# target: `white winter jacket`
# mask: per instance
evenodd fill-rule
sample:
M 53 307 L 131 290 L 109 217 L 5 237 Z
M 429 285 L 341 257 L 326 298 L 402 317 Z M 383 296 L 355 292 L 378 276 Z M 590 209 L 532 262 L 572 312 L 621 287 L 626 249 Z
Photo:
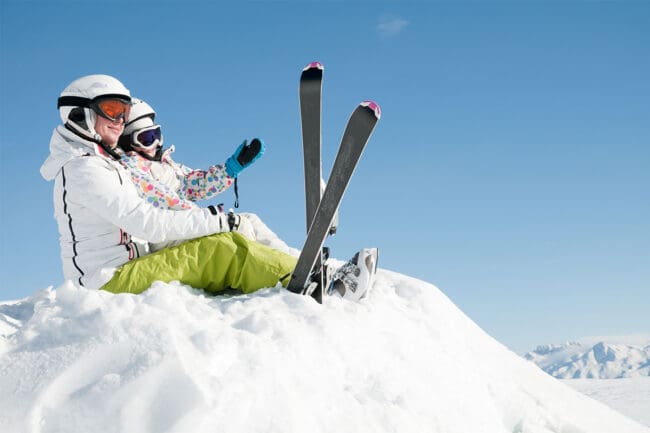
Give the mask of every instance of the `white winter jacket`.
M 54 130 L 50 143 L 50 155 L 40 169 L 45 180 L 54 180 L 54 215 L 57 221 L 60 237 L 61 255 L 65 278 L 87 288 L 99 288 L 111 279 L 116 268 L 131 260 L 149 253 L 149 242 L 162 242 L 189 239 L 229 230 L 226 218 L 223 214 L 215 215 L 208 209 L 196 208 L 181 212 L 156 208 L 140 196 L 127 170 L 95 143 L 82 138 L 60 125 Z

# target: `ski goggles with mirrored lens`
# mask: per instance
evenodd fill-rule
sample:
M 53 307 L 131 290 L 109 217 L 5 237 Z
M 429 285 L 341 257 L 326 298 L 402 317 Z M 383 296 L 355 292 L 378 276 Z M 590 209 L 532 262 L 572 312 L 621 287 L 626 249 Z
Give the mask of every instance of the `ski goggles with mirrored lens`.
M 128 121 L 131 106 L 130 102 L 120 99 L 111 98 L 109 99 L 99 99 L 91 102 L 90 106 L 97 114 L 112 121 L 124 120 L 124 122 Z
M 126 124 L 130 113 L 131 101 L 128 96 L 118 95 L 103 95 L 93 99 L 76 96 L 62 96 L 58 98 L 57 108 L 65 106 L 76 106 L 89 108 L 99 115 L 112 121 L 123 119 Z
M 154 126 L 147 127 L 134 132 L 132 135 L 132 146 L 145 149 L 150 149 L 162 145 L 162 136 L 161 129 L 160 125 L 152 125 Z

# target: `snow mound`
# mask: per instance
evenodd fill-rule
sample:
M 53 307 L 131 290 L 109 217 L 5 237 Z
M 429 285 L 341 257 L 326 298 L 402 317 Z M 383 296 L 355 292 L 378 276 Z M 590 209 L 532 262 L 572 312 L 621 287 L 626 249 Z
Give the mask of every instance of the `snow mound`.
M 650 342 L 634 345 L 623 342 L 591 341 L 587 340 L 582 342 L 571 342 L 561 345 L 551 345 L 539 346 L 536 350 L 526 353 L 525 358 L 534 362 L 545 371 L 555 377 L 563 379 L 609 379 L 643 377 L 650 377 Z
M 77 288 L 70 284 L 40 292 L 20 302 L 0 305 L 4 321 L 11 320 L 13 332 L 2 337 L 0 361 L 0 421 L 4 431 L 19 432 L 329 432 L 333 431 L 412 432 L 555 432 L 572 433 L 649 432 L 645 428 L 559 382 L 499 344 L 468 319 L 435 286 L 381 269 L 371 296 L 357 304 L 329 297 L 321 307 L 310 299 L 273 287 L 249 296 L 209 297 L 202 292 L 179 284 L 157 283 L 142 295 L 114 294 Z
M 107 433 L 256 432 L 303 433 L 310 432 L 549 433 L 650 432 L 645 427 L 561 383 L 492 339 L 468 318 L 436 286 L 380 268 L 371 295 L 357 304 L 328 296 L 323 305 L 280 288 L 268 288 L 251 295 L 210 297 L 201 291 L 176 283 L 156 283 L 142 295 L 118 294 L 78 288 L 69 283 L 43 290 L 24 300 L 0 303 L 0 431 L 16 433 Z M 297 254 L 253 215 L 258 240 L 275 248 Z

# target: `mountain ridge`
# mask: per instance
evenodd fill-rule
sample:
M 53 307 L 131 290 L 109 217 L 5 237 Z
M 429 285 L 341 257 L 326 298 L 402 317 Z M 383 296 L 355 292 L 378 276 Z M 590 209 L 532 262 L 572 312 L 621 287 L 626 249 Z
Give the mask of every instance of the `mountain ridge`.
M 611 379 L 641 377 L 650 377 L 650 344 L 629 344 L 613 338 L 600 340 L 594 343 L 592 338 L 581 341 L 571 341 L 560 345 L 548 344 L 539 346 L 534 350 L 526 353 L 524 357 L 536 364 L 546 372 L 554 377 L 561 379 Z

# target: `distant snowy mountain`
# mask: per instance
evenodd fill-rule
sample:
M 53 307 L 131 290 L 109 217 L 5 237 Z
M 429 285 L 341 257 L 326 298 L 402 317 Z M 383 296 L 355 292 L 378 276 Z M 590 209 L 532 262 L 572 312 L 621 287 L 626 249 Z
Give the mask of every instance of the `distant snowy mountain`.
M 0 431 L 16 433 L 92 432 L 113 433 L 304 432 L 503 433 L 649 433 L 648 428 L 556 380 L 494 340 L 469 319 L 435 286 L 380 268 L 371 295 L 357 304 L 330 296 L 321 304 L 279 288 L 269 288 L 250 295 L 207 297 L 203 292 L 175 283 L 157 283 L 141 295 L 119 294 L 76 288 L 71 283 L 41 291 L 26 299 L 0 305 Z
M 569 342 L 562 345 L 545 345 L 525 354 L 525 358 L 534 362 L 552 376 L 562 379 L 609 379 L 639 377 L 650 377 L 650 338 L 636 337 L 636 345 L 629 341 L 619 341 L 624 339 L 594 342 L 589 340 L 574 342 Z

